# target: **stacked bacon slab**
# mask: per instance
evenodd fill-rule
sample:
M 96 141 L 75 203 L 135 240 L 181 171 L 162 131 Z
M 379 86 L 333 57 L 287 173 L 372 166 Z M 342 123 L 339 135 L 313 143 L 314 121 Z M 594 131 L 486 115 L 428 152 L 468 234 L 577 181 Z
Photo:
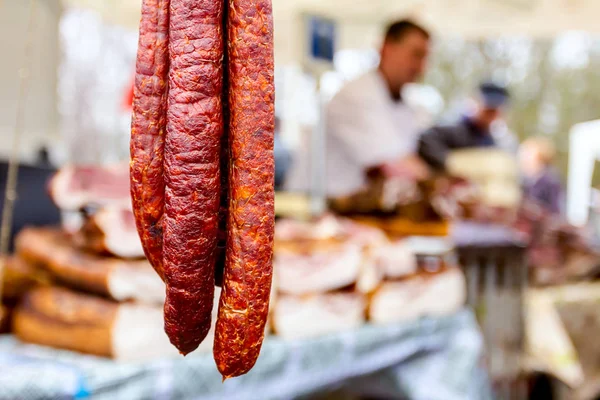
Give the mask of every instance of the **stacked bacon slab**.
M 274 163 L 273 152 L 274 118 L 273 45 L 272 7 L 269 0 L 143 0 L 137 61 L 131 140 L 131 194 L 136 222 L 146 255 L 167 286 L 165 309 L 165 329 L 172 343 L 184 355 L 194 351 L 205 338 L 211 325 L 216 262 L 225 259 L 224 276 L 215 336 L 214 355 L 219 370 L 226 379 L 247 373 L 254 366 L 262 344 L 268 312 L 271 282 L 274 227 Z

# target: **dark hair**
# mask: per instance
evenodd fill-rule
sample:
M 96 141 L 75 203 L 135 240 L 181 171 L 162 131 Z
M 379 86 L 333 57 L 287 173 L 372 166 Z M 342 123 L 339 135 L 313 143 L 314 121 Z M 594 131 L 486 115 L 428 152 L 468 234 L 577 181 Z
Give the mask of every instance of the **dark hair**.
M 409 34 L 413 31 L 422 35 L 427 39 L 430 39 L 431 35 L 430 35 L 429 31 L 420 25 L 408 19 L 403 19 L 389 24 L 386 30 L 385 37 L 385 42 L 398 42 L 402 40 Z

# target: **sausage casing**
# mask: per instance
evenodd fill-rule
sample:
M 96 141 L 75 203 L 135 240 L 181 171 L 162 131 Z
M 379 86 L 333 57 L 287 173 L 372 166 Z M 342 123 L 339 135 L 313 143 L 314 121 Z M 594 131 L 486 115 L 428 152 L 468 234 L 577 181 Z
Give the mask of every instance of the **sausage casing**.
M 169 33 L 169 0 L 143 0 L 136 68 L 130 148 L 131 157 L 130 166 L 131 197 L 137 227 L 146 256 L 159 275 L 164 280 L 162 253 L 163 243 L 163 230 L 162 223 L 164 208 L 164 198 L 165 186 L 163 170 L 169 63 L 168 39 Z
M 274 161 L 273 154 L 274 132 L 274 116 L 273 41 L 272 8 L 270 0 L 229 0 L 227 25 L 228 37 L 229 119 L 229 203 L 227 219 L 227 243 L 224 279 L 215 336 L 214 355 L 219 370 L 225 379 L 247 373 L 254 365 L 260 352 L 267 318 L 271 285 L 274 226 Z
M 217 246 L 220 199 L 220 155 L 223 130 L 222 105 L 223 60 L 222 23 L 223 0 L 171 0 L 170 25 L 170 65 L 167 123 L 167 135 L 165 145 L 165 179 L 164 254 L 163 258 L 167 290 L 165 309 L 165 329 L 172 343 L 184 354 L 194 351 L 206 336 L 210 328 L 214 293 L 214 270 Z

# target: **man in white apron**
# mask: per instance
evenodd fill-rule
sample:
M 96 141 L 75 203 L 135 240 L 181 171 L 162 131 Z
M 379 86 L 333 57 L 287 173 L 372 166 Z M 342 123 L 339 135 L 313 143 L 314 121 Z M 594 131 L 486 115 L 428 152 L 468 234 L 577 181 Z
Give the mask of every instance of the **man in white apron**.
M 328 106 L 326 113 L 327 145 L 327 193 L 330 198 L 342 197 L 354 194 L 362 190 L 367 182 L 367 172 L 374 169 L 388 177 L 399 176 L 419 178 L 426 173 L 426 167 L 415 155 L 419 135 L 416 116 L 402 98 L 402 90 L 405 85 L 416 81 L 421 77 L 426 67 L 430 45 L 430 35 L 425 29 L 407 19 L 392 24 L 388 27 L 382 47 L 379 67 L 348 83 L 333 99 Z

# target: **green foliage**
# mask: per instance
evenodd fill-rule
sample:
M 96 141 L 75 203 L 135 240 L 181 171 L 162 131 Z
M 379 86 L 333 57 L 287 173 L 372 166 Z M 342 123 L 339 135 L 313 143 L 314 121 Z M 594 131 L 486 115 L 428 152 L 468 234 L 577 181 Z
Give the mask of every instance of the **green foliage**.
M 546 135 L 554 141 L 558 150 L 557 166 L 566 177 L 568 159 L 569 131 L 574 124 L 600 118 L 600 40 L 583 33 L 569 33 L 553 40 L 535 40 L 514 37 L 482 41 L 466 41 L 453 38 L 438 40 L 426 82 L 437 88 L 447 102 L 447 108 L 452 109 L 454 100 L 469 96 L 482 79 L 495 79 L 510 86 L 513 100 L 508 120 L 510 128 L 521 140 L 531 136 Z M 595 178 L 596 184 L 600 183 L 600 171 Z

